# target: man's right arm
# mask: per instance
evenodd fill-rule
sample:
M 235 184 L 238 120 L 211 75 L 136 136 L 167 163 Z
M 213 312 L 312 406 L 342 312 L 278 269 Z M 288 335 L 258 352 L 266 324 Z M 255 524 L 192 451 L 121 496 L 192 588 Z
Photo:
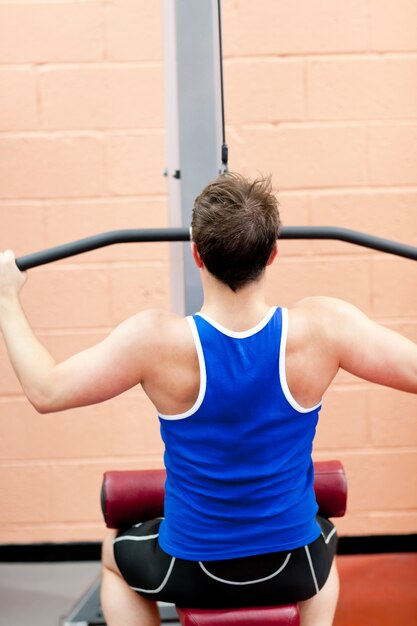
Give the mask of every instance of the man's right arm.
M 417 344 L 396 332 L 378 324 L 370 319 L 356 307 L 344 301 L 331 298 L 320 298 L 323 311 L 323 320 L 327 327 L 323 329 L 335 351 L 341 368 L 365 380 L 411 393 L 417 393 Z

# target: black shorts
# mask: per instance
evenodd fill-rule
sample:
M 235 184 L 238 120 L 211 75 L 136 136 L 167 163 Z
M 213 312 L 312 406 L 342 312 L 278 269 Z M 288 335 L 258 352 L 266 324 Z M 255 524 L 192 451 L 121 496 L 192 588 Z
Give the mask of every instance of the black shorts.
M 316 517 L 322 531 L 318 539 L 308 545 L 293 550 L 219 561 L 190 561 L 172 557 L 160 548 L 158 540 L 160 519 L 145 522 L 118 533 L 114 543 L 114 551 L 117 564 L 128 585 L 146 598 L 175 604 L 182 607 L 207 609 L 234 608 L 250 606 L 270 606 L 298 602 L 312 597 L 322 588 L 328 577 L 336 550 L 337 538 L 335 526 L 325 518 Z

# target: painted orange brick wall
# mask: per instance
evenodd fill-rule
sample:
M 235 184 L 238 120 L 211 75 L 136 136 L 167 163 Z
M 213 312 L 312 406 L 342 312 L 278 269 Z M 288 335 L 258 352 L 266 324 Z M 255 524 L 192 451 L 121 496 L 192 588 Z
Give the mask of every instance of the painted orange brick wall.
M 339 225 L 417 245 L 417 5 L 414 0 L 257 0 L 223 0 L 224 60 L 227 132 L 232 168 L 250 175 L 271 172 L 281 201 L 284 224 Z M 0 248 L 11 247 L 19 255 L 113 228 L 160 227 L 167 224 L 164 147 L 162 37 L 161 3 L 137 0 L 0 1 Z M 162 447 L 155 413 L 139 388 L 102 405 L 53 415 L 38 416 L 22 395 L 0 341 L 0 543 L 98 540 L 104 535 L 99 506 L 100 477 L 105 469 L 162 466 Z M 315 458 L 341 458 L 347 468 L 350 490 L 349 515 L 338 524 L 343 535 L 417 532 L 417 397 L 371 385 L 341 373 L 326 396 L 317 439 Z M 167 244 L 130 245 L 107 248 L 30 271 L 30 280 L 24 291 L 25 308 L 40 337 L 58 360 L 99 340 L 121 319 L 147 306 L 170 307 L 169 252 Z M 323 294 L 349 299 L 374 318 L 417 341 L 417 270 L 416 263 L 336 242 L 283 242 L 280 261 L 269 272 L 268 286 L 271 303 L 287 304 L 306 295 Z

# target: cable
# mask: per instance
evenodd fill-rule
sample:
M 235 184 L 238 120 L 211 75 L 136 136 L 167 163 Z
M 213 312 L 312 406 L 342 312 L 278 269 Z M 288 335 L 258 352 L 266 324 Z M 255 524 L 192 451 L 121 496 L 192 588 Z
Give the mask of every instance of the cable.
M 218 0 L 218 21 L 219 43 L 219 60 L 220 82 L 221 104 L 222 137 L 221 156 L 222 163 L 226 173 L 228 170 L 228 147 L 226 143 L 225 120 L 224 91 L 223 62 L 222 34 L 221 17 L 221 0 Z

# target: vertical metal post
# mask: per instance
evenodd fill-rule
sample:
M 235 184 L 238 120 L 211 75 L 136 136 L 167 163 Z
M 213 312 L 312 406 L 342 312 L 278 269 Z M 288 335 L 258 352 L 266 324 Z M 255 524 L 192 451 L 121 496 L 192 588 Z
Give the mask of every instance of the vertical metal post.
M 166 153 L 170 226 L 189 226 L 194 199 L 208 182 L 213 179 L 223 170 L 221 150 L 222 142 L 222 122 L 218 1 L 214 0 L 163 0 L 164 25 Z M 198 273 L 193 261 L 188 244 L 173 243 L 171 250 L 171 281 L 173 310 L 182 315 L 192 314 L 200 309 L 202 302 L 202 291 Z

